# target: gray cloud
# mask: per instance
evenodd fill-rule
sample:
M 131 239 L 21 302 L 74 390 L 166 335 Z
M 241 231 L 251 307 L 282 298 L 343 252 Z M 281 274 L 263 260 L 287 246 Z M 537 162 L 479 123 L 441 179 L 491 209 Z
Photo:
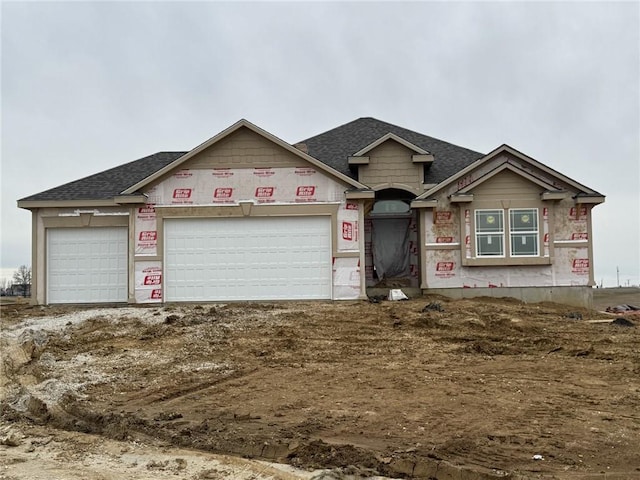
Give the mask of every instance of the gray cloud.
M 14 208 L 16 199 L 157 151 L 188 149 L 244 117 L 291 143 L 364 115 L 375 117 L 486 153 L 505 142 L 608 196 L 605 204 L 596 208 L 594 216 L 596 275 L 612 286 L 617 265 L 634 282 L 640 282 L 640 166 L 640 24 L 637 3 L 584 2 L 406 3 L 236 3 L 129 2 L 2 3 L 2 267 L 30 263 L 30 213 Z

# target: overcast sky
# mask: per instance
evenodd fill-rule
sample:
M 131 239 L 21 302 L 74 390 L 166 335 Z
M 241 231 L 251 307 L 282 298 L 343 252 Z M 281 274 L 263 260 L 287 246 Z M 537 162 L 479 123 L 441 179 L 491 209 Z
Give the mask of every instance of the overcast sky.
M 189 150 L 243 117 L 291 144 L 360 117 L 370 116 L 485 153 L 505 143 L 607 196 L 606 202 L 593 210 L 596 282 L 616 286 L 616 267 L 620 270 L 620 283 L 640 284 L 640 7 L 638 2 L 489 3 L 393 2 L 329 2 L 318 3 L 122 2 L 3 2 L 1 11 L 2 71 L 2 171 L 1 267 L 8 270 L 31 262 L 31 213 L 17 208 L 15 200 L 162 150 Z

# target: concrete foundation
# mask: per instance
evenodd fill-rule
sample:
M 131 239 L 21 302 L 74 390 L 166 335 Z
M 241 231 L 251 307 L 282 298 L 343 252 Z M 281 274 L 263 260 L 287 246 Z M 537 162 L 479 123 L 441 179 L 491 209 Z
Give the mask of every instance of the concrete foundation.
M 417 298 L 422 296 L 422 290 L 416 287 L 398 287 L 402 292 L 410 298 Z M 384 296 L 387 297 L 391 288 L 378 288 L 372 287 L 367 289 L 367 296 L 370 297 Z
M 593 308 L 593 291 L 592 287 L 586 286 L 567 286 L 565 287 L 509 287 L 487 288 L 465 288 L 435 289 L 424 289 L 422 294 L 435 294 L 444 296 L 455 299 L 482 297 L 489 297 L 500 298 L 505 297 L 514 298 L 523 302 L 528 303 L 551 302 L 590 309 Z

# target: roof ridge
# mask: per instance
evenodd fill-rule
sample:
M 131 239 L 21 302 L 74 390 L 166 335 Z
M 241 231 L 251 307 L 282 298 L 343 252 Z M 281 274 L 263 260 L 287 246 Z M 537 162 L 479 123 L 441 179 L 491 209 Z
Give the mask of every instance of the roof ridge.
M 342 125 L 308 138 L 299 142 L 306 144 L 308 153 L 318 159 L 347 175 L 356 178 L 358 173 L 348 165 L 348 157 L 363 148 L 381 138 L 388 133 L 392 133 L 434 155 L 435 160 L 424 180 L 430 183 L 438 183 L 485 154 L 419 132 L 371 117 L 361 117 Z
M 338 126 L 325 131 L 307 138 L 298 142 L 294 142 L 294 146 L 296 144 L 303 143 L 307 140 L 321 136 L 325 134 L 348 126 L 361 120 L 368 119 L 372 119 L 376 120 L 372 117 L 362 117 L 355 119 L 342 124 Z
M 381 120 L 373 119 L 380 123 L 391 126 L 395 128 L 415 134 L 443 143 L 454 146 L 458 148 L 464 149 L 475 154 L 485 155 L 485 153 L 476 151 L 466 147 L 455 144 L 446 140 L 442 140 L 441 138 L 421 133 L 421 132 L 404 127 Z
M 309 140 L 313 139 L 362 121 L 372 121 L 379 125 L 388 126 L 406 132 L 408 132 L 413 135 L 418 135 L 425 138 L 445 144 L 453 146 L 460 149 L 463 149 L 473 154 L 485 155 L 485 153 L 481 152 L 449 142 L 440 138 L 424 134 L 418 131 L 409 129 L 398 125 L 369 116 L 370 117 L 361 117 L 313 136 L 307 138 L 295 143 L 304 143 Z M 389 133 L 394 133 L 389 130 Z

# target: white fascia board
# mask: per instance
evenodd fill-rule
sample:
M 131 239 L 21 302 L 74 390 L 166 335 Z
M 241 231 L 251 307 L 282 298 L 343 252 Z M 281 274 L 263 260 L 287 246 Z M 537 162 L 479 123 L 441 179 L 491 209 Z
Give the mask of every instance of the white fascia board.
M 505 144 L 503 144 L 450 177 L 433 188 L 428 190 L 417 198 L 420 199 L 427 198 L 469 174 L 483 164 L 491 160 L 502 153 L 509 153 L 522 161 L 538 168 L 553 177 L 572 186 L 578 190 L 584 192 L 591 192 L 598 195 L 598 193 L 541 163 L 533 159 Z M 552 190 L 556 187 L 552 186 Z
M 461 194 L 454 194 L 450 196 L 450 201 L 453 203 L 465 203 L 472 202 L 475 195 L 467 193 L 463 193 Z
M 366 199 L 375 199 L 375 191 L 371 190 L 347 190 L 345 193 L 345 197 L 347 200 Z
M 514 173 L 547 190 L 553 191 L 557 189 L 552 185 L 542 180 L 519 167 L 507 161 L 474 181 L 465 187 L 459 190 L 460 193 L 468 193 L 491 178 L 505 170 L 509 170 Z
M 355 156 L 351 156 L 349 157 L 348 158 L 348 164 L 351 165 L 366 165 L 370 163 L 370 157 L 368 156 L 361 156 L 359 157 Z
M 111 199 L 93 200 L 35 200 L 30 201 L 20 200 L 17 201 L 17 207 L 29 210 L 36 208 L 56 208 L 79 207 L 106 207 L 119 206 L 112 197 Z
M 576 203 L 579 204 L 597 204 L 604 203 L 605 201 L 605 196 L 603 195 L 577 195 L 575 198 Z
M 545 201 L 547 200 L 554 201 L 558 200 L 562 200 L 569 197 L 569 192 L 565 191 L 546 191 L 542 193 L 541 194 L 541 199 Z
M 412 162 L 415 163 L 433 163 L 434 161 L 434 156 L 431 154 L 416 154 L 412 155 Z
M 572 186 L 578 190 L 587 193 L 592 193 L 599 197 L 600 195 L 592 189 L 574 180 L 536 160 L 513 148 L 508 145 L 503 145 L 504 149 L 513 155 L 535 166 L 546 173 Z
M 114 202 L 118 204 L 138 204 L 142 203 L 146 204 L 148 199 L 147 195 L 143 194 L 138 194 L 136 195 L 120 195 L 114 197 Z
M 437 205 L 437 200 L 435 199 L 427 199 L 429 200 L 422 199 L 420 200 L 416 199 L 411 202 L 410 207 L 413 208 L 435 208 Z

